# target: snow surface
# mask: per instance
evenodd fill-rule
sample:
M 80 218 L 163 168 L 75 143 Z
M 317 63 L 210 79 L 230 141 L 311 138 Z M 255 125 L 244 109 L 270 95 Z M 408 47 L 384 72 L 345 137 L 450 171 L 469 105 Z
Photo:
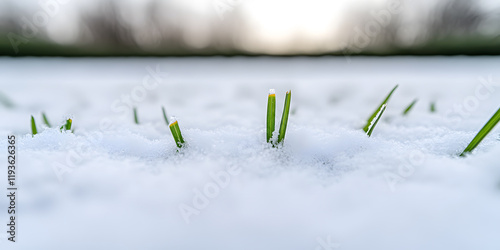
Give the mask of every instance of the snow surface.
M 499 57 L 363 58 L 253 58 L 120 59 L 0 58 L 0 91 L 17 104 L 14 109 L 0 108 L 2 137 L 12 133 L 17 136 L 18 186 L 18 242 L 12 244 L 6 240 L 7 233 L 0 234 L 0 249 L 302 249 L 500 249 L 500 152 L 499 129 L 495 129 L 469 157 L 456 157 L 500 106 Z M 265 125 L 267 94 L 270 88 L 276 88 L 277 114 L 281 113 L 286 90 L 293 89 L 291 114 L 284 146 L 277 149 L 265 144 Z M 381 120 L 369 139 L 361 129 L 367 118 L 396 84 L 400 85 L 393 95 Z M 188 146 L 178 152 L 161 112 L 164 105 L 169 115 L 176 115 Z M 42 127 L 40 114 L 43 110 L 53 124 L 62 124 L 69 115 L 73 117 L 74 134 Z M 0 201 L 0 222 L 7 223 L 7 201 L 5 195 Z M 29 115 L 35 116 L 40 134 L 30 137 Z M 415 97 L 419 100 L 407 117 L 401 115 L 404 109 Z M 0 157 L 6 159 L 7 142 L 4 138 L 0 143 Z M 6 169 L 0 171 L 0 186 L 7 186 Z M 132 107 L 137 107 L 140 125 L 134 125 Z M 436 101 L 437 113 L 429 113 L 429 104 Z

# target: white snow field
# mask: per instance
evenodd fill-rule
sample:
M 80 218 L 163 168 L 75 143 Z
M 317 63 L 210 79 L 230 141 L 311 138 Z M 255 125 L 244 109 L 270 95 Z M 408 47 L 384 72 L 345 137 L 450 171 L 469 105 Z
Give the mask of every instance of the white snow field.
M 0 105 L 0 155 L 3 160 L 0 181 L 5 193 L 0 200 L 0 249 L 213 249 L 262 250 L 369 249 L 420 250 L 467 249 L 500 250 L 500 154 L 499 127 L 494 130 L 472 154 L 464 158 L 457 156 L 500 106 L 500 57 L 477 57 L 311 58 L 237 58 L 120 58 L 94 59 L 32 58 L 0 58 L 0 91 L 16 105 L 12 109 Z M 273 148 L 265 143 L 267 95 L 270 88 L 276 88 L 278 127 L 286 91 L 292 89 L 292 111 L 283 148 Z M 18 199 L 16 244 L 7 240 L 7 137 L 16 134 Z M 360 128 L 395 84 L 399 84 L 371 138 L 367 137 Z M 163 119 L 161 106 L 177 118 L 187 146 L 178 152 L 171 134 Z M 41 112 L 45 112 L 53 125 L 61 125 L 69 115 L 73 118 L 74 134 L 42 126 Z M 31 138 L 30 115 L 36 118 L 39 134 Z M 416 97 L 419 101 L 406 117 L 400 114 Z M 140 125 L 133 124 L 132 106 L 137 107 Z M 430 102 L 436 102 L 436 113 L 429 112 Z

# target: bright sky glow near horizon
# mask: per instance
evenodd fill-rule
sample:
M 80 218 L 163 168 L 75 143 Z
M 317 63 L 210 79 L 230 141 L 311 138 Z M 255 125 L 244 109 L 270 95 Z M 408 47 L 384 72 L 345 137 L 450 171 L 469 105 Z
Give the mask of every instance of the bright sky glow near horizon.
M 269 50 L 279 50 L 279 48 L 287 45 L 290 41 L 301 42 L 309 42 L 317 40 L 328 40 L 332 37 L 331 35 L 338 26 L 342 19 L 348 4 L 346 0 L 338 1 L 316 0 L 307 1 L 295 0 L 278 0 L 274 1 L 258 0 L 254 0 L 245 5 L 245 13 L 249 19 L 251 29 L 254 31 L 251 37 L 247 37 L 258 44 L 264 44 L 269 47 Z

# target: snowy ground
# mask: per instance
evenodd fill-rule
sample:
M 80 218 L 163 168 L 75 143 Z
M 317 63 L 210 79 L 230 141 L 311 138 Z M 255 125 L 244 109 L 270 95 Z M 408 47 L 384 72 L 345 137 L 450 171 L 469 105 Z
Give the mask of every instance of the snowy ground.
M 0 133 L 4 138 L 9 134 L 17 135 L 19 196 L 18 211 L 18 243 L 7 242 L 6 226 L 1 227 L 0 249 L 275 249 L 398 249 L 500 249 L 500 168 L 499 163 L 500 145 L 498 128 L 466 159 L 457 156 L 500 105 L 500 59 L 495 57 L 402 58 L 329 58 L 137 59 L 70 59 L 0 58 L 0 90 L 17 105 L 11 110 L 0 106 Z M 279 120 L 286 90 L 292 89 L 292 110 L 285 145 L 279 149 L 270 148 L 264 141 L 267 92 L 271 87 L 277 90 L 277 115 Z M 372 137 L 368 139 L 359 128 L 392 87 L 399 85 Z M 178 153 L 161 113 L 162 104 L 168 113 L 177 117 L 188 147 Z M 61 133 L 56 129 L 42 128 L 40 114 L 44 110 L 53 124 L 62 124 L 67 115 L 73 117 L 74 133 Z M 7 198 L 2 195 L 0 202 L 0 220 L 4 226 L 7 221 Z M 30 114 L 35 116 L 40 134 L 31 138 L 29 122 Z M 402 117 L 400 113 L 415 98 L 420 99 L 408 117 Z M 130 103 L 137 107 L 141 124 L 134 125 Z M 0 157 L 6 159 L 7 141 L 0 140 Z M 0 173 L 0 186 L 7 186 L 6 167 Z M 437 113 L 429 113 L 429 103 L 436 101 Z

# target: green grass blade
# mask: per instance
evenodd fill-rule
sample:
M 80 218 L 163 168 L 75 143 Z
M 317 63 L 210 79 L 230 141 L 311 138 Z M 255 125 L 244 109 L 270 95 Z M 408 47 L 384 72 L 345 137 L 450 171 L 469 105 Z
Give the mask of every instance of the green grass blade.
M 65 130 L 71 130 L 72 124 L 72 119 L 68 119 L 66 122 L 65 126 Z
M 60 128 L 61 131 L 66 130 L 64 131 L 71 130 L 72 124 L 72 119 L 67 119 L 65 124 L 62 126 Z
M 170 129 L 175 142 L 178 148 L 182 148 L 185 142 L 182 136 L 178 123 L 175 119 L 172 119 L 173 121 L 169 126 Z
M 407 115 L 411 110 L 417 102 L 418 100 L 419 99 L 415 99 L 414 102 L 413 100 L 411 104 L 410 102 L 410 105 L 403 111 L 403 115 Z
M 167 114 L 164 107 L 162 105 L 162 111 L 164 119 L 167 125 L 168 127 L 170 123 L 168 119 Z
M 435 113 L 436 111 L 436 107 L 435 102 L 431 102 L 430 107 L 430 111 L 431 113 Z
M 363 129 L 366 132 L 368 132 L 370 126 L 377 115 L 378 113 L 381 109 L 383 105 L 386 105 L 394 91 L 398 88 L 398 85 L 396 85 L 387 96 L 383 102 L 380 105 L 374 112 L 367 121 L 367 122 Z
M 372 133 L 378 122 L 382 116 L 385 110 L 386 110 L 387 104 L 383 104 L 380 109 L 377 113 L 374 119 L 371 124 L 370 123 L 369 130 L 367 132 L 368 137 L 371 137 Z
M 271 139 L 275 130 L 275 120 L 276 104 L 276 100 L 275 91 L 276 90 L 272 89 L 269 92 L 268 98 L 267 117 L 267 143 L 271 142 Z
M 37 133 L 37 129 L 34 118 L 35 117 L 31 116 L 31 126 L 32 136 L 36 135 Z
M 44 112 L 42 112 L 42 116 L 44 124 L 47 125 L 50 129 L 51 127 L 51 125 L 48 120 Z
M 290 112 L 291 96 L 291 90 L 286 93 L 286 95 L 285 102 L 283 112 L 280 126 L 278 139 L 278 143 L 281 143 L 284 139 L 285 137 L 288 120 L 289 112 Z
M 460 156 L 464 156 L 468 153 L 473 151 L 488 134 L 490 133 L 500 120 L 500 107 L 496 112 L 490 119 L 477 134 L 474 138 L 466 148 L 460 155 Z
M 135 124 L 139 124 L 138 116 L 137 111 L 137 110 L 134 106 L 133 110 L 134 116 L 134 120 Z

